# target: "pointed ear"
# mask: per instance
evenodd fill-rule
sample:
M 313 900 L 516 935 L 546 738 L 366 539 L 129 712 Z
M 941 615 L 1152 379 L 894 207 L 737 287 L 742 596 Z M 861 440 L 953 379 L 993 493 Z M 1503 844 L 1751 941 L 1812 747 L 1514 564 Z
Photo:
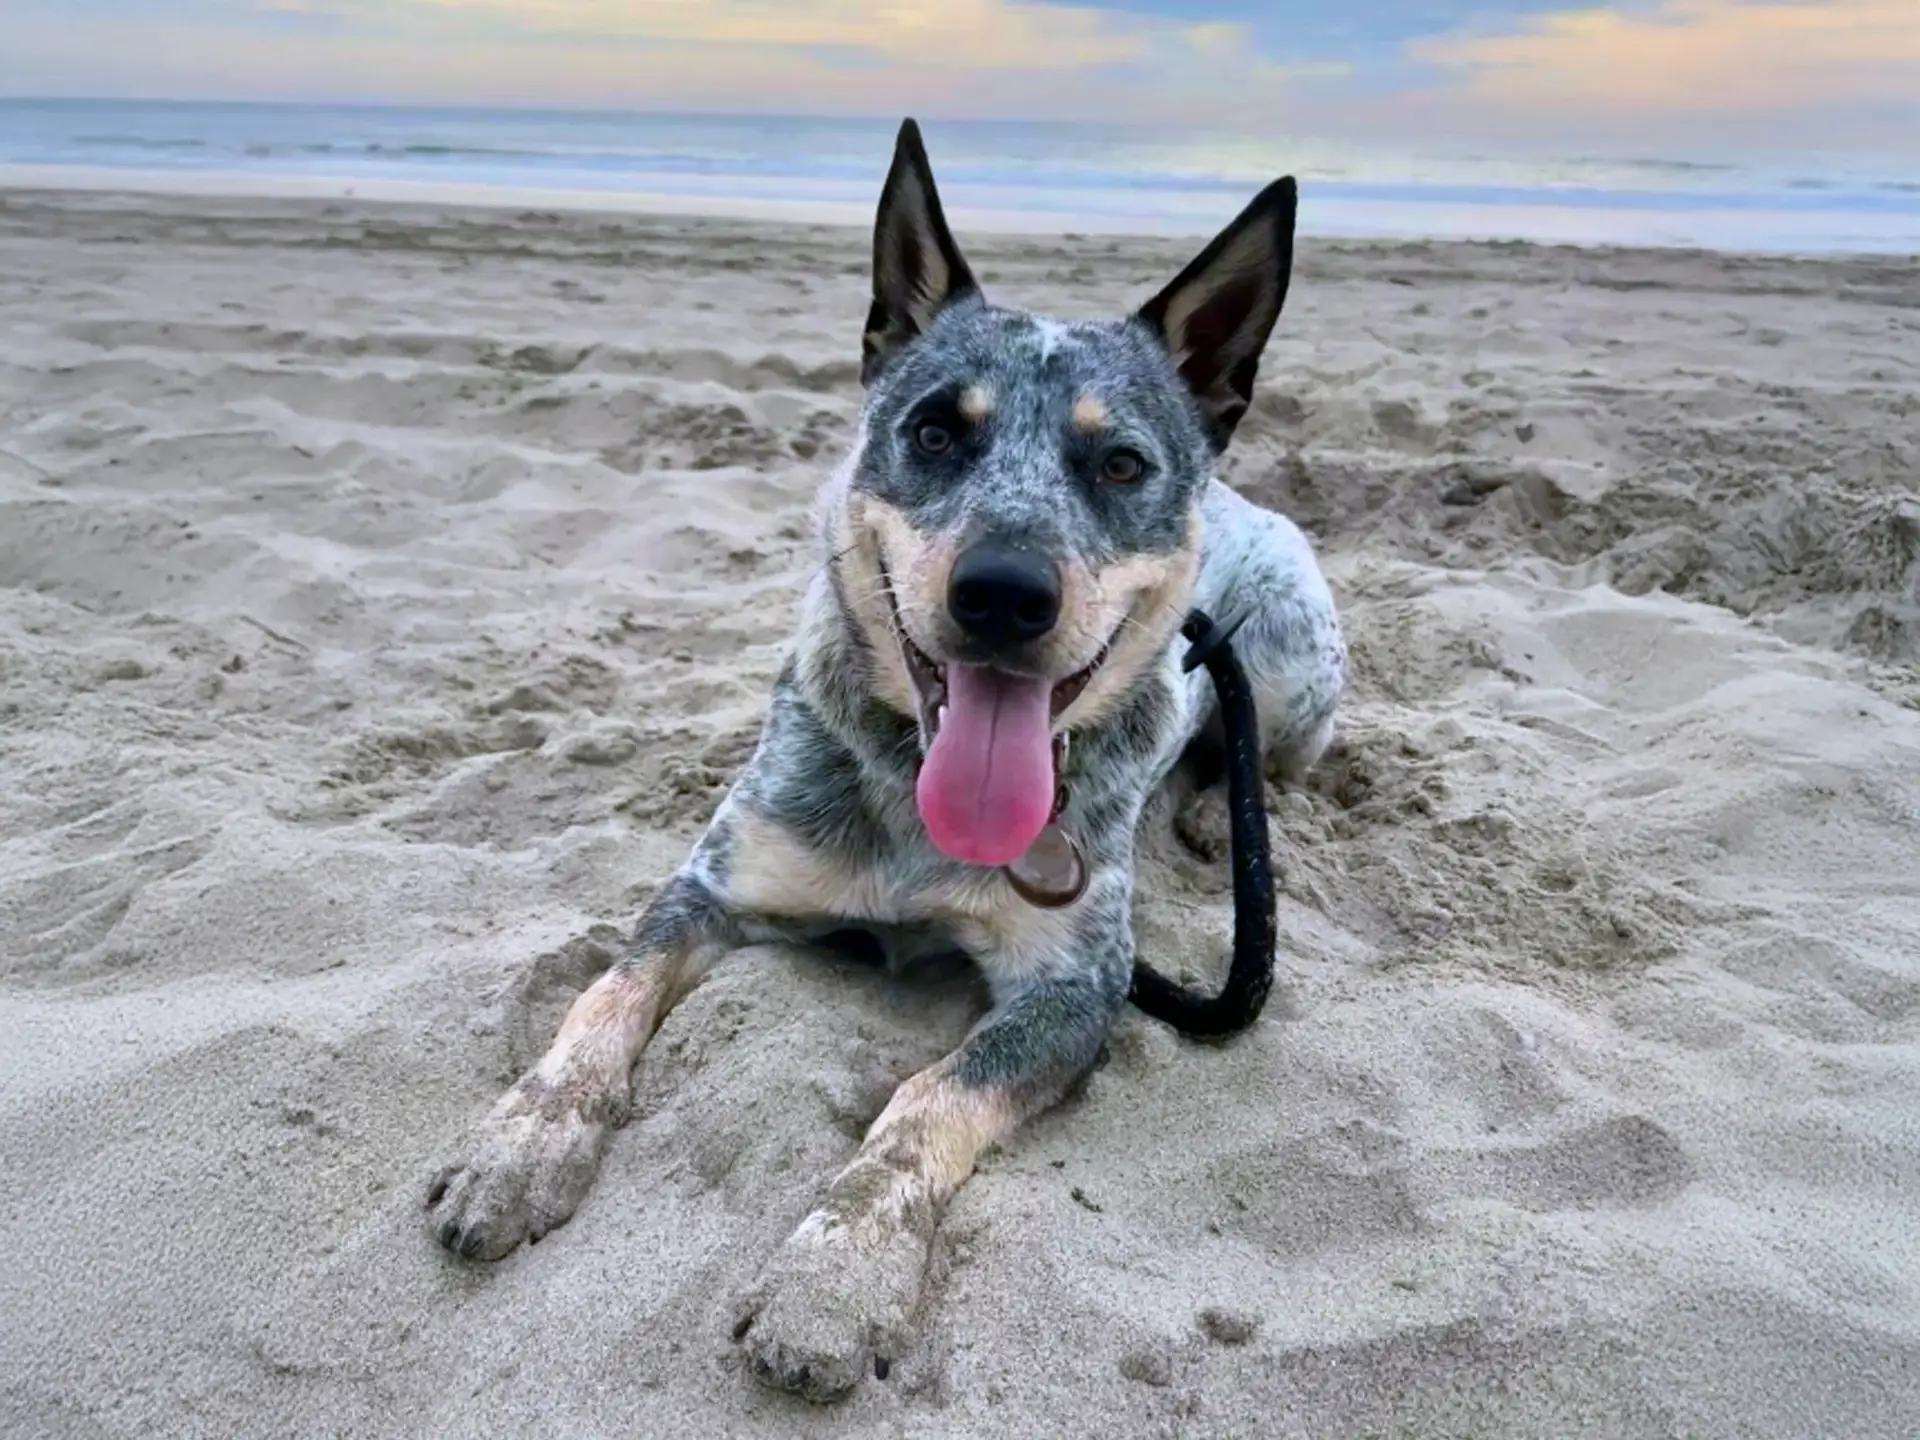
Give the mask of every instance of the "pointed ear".
M 1225 449 L 1249 403 L 1259 360 L 1284 303 L 1290 278 L 1297 199 L 1296 181 L 1291 176 L 1273 182 L 1158 295 L 1139 310 L 1138 317 L 1161 338 L 1199 406 L 1216 454 Z
M 863 341 L 862 383 L 867 385 L 891 357 L 924 331 L 946 304 L 978 288 L 946 224 L 917 122 L 909 118 L 900 127 L 893 160 L 879 203 L 874 240 L 873 297 Z

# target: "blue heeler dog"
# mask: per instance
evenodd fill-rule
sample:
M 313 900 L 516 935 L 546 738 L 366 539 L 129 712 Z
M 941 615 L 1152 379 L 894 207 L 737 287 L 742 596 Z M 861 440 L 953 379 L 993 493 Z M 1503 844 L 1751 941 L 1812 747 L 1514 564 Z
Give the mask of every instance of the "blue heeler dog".
M 1219 619 L 1187 630 L 1205 649 L 1227 632 L 1260 717 L 1235 773 L 1235 865 L 1266 838 L 1255 776 L 1248 822 L 1245 754 L 1264 750 L 1292 780 L 1328 747 L 1348 663 L 1331 596 L 1306 540 L 1290 521 L 1247 503 L 1211 473 L 1250 402 L 1257 365 L 1289 288 L 1296 198 L 1291 178 L 1270 185 L 1157 296 L 1129 318 L 1072 324 L 988 303 L 948 230 L 917 125 L 904 123 L 878 210 L 863 369 L 867 398 L 854 451 L 822 490 L 820 559 L 754 753 L 684 865 L 648 904 L 625 955 L 572 1005 L 549 1052 L 491 1110 L 465 1159 L 440 1173 L 427 1198 L 438 1240 L 460 1256 L 492 1260 L 566 1222 L 588 1191 L 611 1133 L 629 1111 L 632 1071 L 663 1017 L 731 947 L 867 930 L 895 963 L 960 949 L 986 978 L 993 1004 L 955 1053 L 902 1083 L 852 1159 L 739 1303 L 735 1336 L 760 1380 L 821 1400 L 846 1393 L 869 1368 L 882 1379 L 907 1340 L 938 1215 L 983 1151 L 1055 1101 L 1092 1066 L 1130 993 L 1147 1011 L 1191 1031 L 1221 1033 L 1251 1021 L 1271 967 L 1272 890 L 1265 890 L 1267 946 L 1249 979 L 1236 937 L 1237 1015 L 1221 1017 L 1136 962 L 1130 915 L 1136 827 L 1157 788 L 1216 784 L 1249 707 L 1231 713 L 1177 640 L 1191 611 Z

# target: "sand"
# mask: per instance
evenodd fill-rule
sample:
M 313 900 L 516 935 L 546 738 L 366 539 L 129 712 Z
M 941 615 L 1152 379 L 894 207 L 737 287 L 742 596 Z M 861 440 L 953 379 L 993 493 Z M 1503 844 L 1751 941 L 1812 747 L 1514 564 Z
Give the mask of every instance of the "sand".
M 0 198 L 0 1431 L 9 1436 L 1902 1437 L 1920 1424 L 1920 262 L 1310 240 L 1227 478 L 1314 534 L 1348 621 L 1356 670 L 1341 741 L 1305 790 L 1271 796 L 1282 895 L 1280 987 L 1258 1031 L 1225 1048 L 1195 1047 L 1130 1011 L 1084 1092 L 982 1164 L 944 1223 L 918 1349 L 837 1410 L 763 1392 L 737 1368 L 727 1304 L 818 1195 L 895 1082 L 953 1045 L 973 1014 L 967 986 L 909 990 L 797 952 L 743 951 L 672 1016 L 640 1069 L 638 1110 L 573 1223 L 492 1268 L 454 1262 L 424 1232 L 423 1188 L 688 847 L 750 743 L 809 562 L 808 502 L 855 423 L 866 237 L 830 228 L 337 203 L 9 193 Z M 1230 920 L 1220 814 L 1206 803 L 1143 835 L 1142 941 L 1176 972 L 1215 974 Z M 969 238 L 974 263 L 998 297 L 1082 314 L 1142 299 L 1186 257 L 1186 242 Z

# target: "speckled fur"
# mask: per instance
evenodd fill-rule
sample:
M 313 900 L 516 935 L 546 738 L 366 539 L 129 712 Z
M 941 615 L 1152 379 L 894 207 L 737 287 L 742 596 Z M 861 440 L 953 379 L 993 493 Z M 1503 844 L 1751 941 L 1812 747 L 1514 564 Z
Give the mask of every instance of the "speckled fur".
M 1216 724 L 1208 679 L 1179 670 L 1177 628 L 1194 605 L 1238 629 L 1234 647 L 1257 690 L 1267 747 L 1289 774 L 1306 769 L 1329 742 L 1347 662 L 1332 600 L 1305 538 L 1287 519 L 1249 505 L 1211 473 L 1248 399 L 1259 353 L 1284 299 L 1291 257 L 1292 182 L 1270 188 L 1154 302 L 1126 319 L 1068 323 L 989 304 L 947 232 L 916 128 L 907 123 L 881 205 L 863 372 L 869 391 L 857 444 L 820 496 L 820 559 L 756 749 L 684 865 L 648 906 L 627 955 L 575 1003 L 550 1053 L 497 1104 L 467 1160 L 441 1173 L 427 1201 L 441 1242 L 466 1257 L 493 1258 L 563 1222 L 582 1198 L 628 1099 L 632 1068 L 664 1014 L 725 950 L 751 941 L 813 941 L 854 926 L 872 931 L 899 964 L 936 951 L 965 950 L 986 976 L 994 1003 L 954 1055 L 904 1084 L 855 1157 L 740 1303 L 736 1336 L 760 1379 L 820 1399 L 841 1394 L 905 1345 L 935 1217 L 981 1151 L 1061 1096 L 1092 1064 L 1129 991 L 1134 834 L 1147 801 Z M 953 554 L 985 536 L 1048 554 L 1066 577 L 1061 623 L 1010 665 L 1059 681 L 1105 653 L 1092 682 L 1055 720 L 1071 739 L 1061 826 L 1081 844 L 1091 876 L 1083 896 L 1060 910 L 1027 905 L 1000 874 L 947 859 L 928 839 L 913 798 L 925 741 L 895 624 L 940 662 L 969 657 L 941 602 Z M 955 444 L 936 456 L 915 447 L 916 426 L 930 413 L 952 428 Z M 1110 484 L 1102 465 L 1117 446 L 1144 462 L 1139 476 Z

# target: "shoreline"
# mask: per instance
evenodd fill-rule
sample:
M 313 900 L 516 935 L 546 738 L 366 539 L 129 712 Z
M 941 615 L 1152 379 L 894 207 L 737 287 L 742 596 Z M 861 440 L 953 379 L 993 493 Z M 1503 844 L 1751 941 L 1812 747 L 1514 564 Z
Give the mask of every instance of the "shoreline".
M 240 201 L 307 201 L 494 211 L 545 209 L 577 215 L 645 216 L 857 229 L 870 228 L 877 183 L 788 181 L 814 192 L 727 195 L 669 186 L 685 177 L 658 175 L 661 186 L 621 189 L 208 170 L 190 171 L 0 163 L 0 194 L 84 194 Z M 1860 225 L 1878 219 L 1884 233 L 1850 246 L 1783 243 L 1796 230 L 1803 238 L 1832 220 L 1825 212 L 1719 208 L 1646 210 L 1588 205 L 1425 203 L 1347 199 L 1315 200 L 1310 190 L 1303 194 L 1299 232 L 1302 239 L 1390 244 L 1445 243 L 1563 247 L 1600 252 L 1649 251 L 1815 261 L 1920 258 L 1920 225 L 1910 216 L 1843 212 Z M 1197 197 L 1180 214 L 1129 215 L 1119 206 L 1126 191 L 1089 190 L 1090 210 L 1039 209 L 1015 203 L 981 204 L 950 198 L 945 208 L 956 229 L 978 235 L 1014 238 L 1205 238 L 1219 229 L 1236 207 Z M 1623 236 L 1608 229 L 1609 220 L 1623 229 L 1628 216 L 1641 232 Z M 985 193 L 1007 203 L 1019 194 L 1004 186 Z M 1772 234 L 1776 243 L 1753 243 L 1755 232 Z

